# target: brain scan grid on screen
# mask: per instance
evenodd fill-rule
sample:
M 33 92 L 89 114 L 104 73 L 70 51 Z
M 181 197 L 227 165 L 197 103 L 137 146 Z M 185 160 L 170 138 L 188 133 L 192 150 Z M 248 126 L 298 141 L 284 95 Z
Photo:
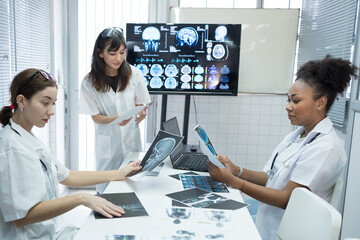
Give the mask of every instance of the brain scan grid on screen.
M 128 51 L 127 61 L 140 69 L 143 75 L 148 88 L 151 93 L 179 93 L 222 94 L 233 95 L 237 95 L 239 64 L 241 28 L 241 24 L 133 24 L 131 23 L 127 25 L 127 34 L 126 36 Z

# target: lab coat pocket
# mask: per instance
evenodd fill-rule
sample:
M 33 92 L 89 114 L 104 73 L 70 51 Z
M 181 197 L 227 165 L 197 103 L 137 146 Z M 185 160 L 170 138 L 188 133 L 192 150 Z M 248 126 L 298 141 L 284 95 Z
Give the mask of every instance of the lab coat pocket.
M 97 159 L 109 159 L 111 156 L 111 145 L 110 136 L 104 135 L 97 135 L 97 137 L 95 141 L 95 150 Z

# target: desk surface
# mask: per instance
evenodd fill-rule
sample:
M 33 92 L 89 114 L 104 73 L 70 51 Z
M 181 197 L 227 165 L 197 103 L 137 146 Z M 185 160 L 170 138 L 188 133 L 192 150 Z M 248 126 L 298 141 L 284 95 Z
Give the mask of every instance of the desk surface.
M 171 199 L 164 195 L 175 192 L 182 191 L 183 187 L 181 181 L 174 179 L 168 175 L 188 172 L 183 170 L 176 170 L 171 167 L 170 159 L 166 159 L 165 164 L 158 176 L 146 176 L 142 178 L 137 182 L 131 180 L 111 182 L 106 189 L 104 193 L 135 192 L 140 201 L 150 216 L 107 219 L 95 219 L 94 215 L 91 213 L 81 227 L 75 238 L 77 240 L 102 239 L 113 240 L 113 234 L 145 236 L 149 236 L 144 238 L 138 237 L 133 239 L 209 239 L 209 235 L 201 235 L 204 237 L 193 237 L 189 235 L 183 235 L 185 238 L 166 238 L 158 237 L 167 234 L 174 225 L 164 219 L 159 218 L 159 212 L 165 212 L 167 207 L 171 207 Z M 232 215 L 233 225 L 225 231 L 232 230 L 218 239 L 234 239 L 234 237 L 244 239 L 261 239 L 261 238 L 246 207 L 231 212 Z M 229 193 L 215 193 L 230 199 L 243 202 L 240 191 L 229 187 Z M 144 153 L 130 153 L 123 163 L 126 164 L 132 160 L 142 159 Z M 215 224 L 202 224 L 204 232 L 221 231 L 221 228 L 217 228 Z M 208 173 L 202 173 L 198 172 L 199 175 L 208 175 Z M 197 211 L 206 211 L 208 210 L 194 209 Z M 187 230 L 185 226 L 181 227 Z

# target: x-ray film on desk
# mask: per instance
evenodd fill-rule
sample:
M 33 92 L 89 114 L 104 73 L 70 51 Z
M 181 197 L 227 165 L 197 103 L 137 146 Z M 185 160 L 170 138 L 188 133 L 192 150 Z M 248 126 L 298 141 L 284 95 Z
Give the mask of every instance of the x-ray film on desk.
M 149 148 L 140 164 L 143 168 L 130 177 L 129 178 L 134 181 L 138 181 L 141 178 L 149 173 L 168 157 L 171 152 L 180 144 L 183 138 L 184 137 L 176 135 L 160 130 Z

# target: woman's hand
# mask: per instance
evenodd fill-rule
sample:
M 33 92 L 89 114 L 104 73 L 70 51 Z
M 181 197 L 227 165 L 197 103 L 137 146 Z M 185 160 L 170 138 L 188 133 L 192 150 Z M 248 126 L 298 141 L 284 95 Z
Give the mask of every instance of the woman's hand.
M 130 121 L 131 121 L 132 117 L 126 120 L 121 121 L 123 122 L 118 123 L 118 125 L 123 126 L 127 125 Z
M 147 115 L 146 109 L 147 111 L 148 107 L 147 105 L 146 107 L 139 112 L 135 120 L 135 121 L 137 125 L 143 120 L 144 120 Z
M 209 161 L 208 160 L 209 169 L 209 173 L 213 180 L 218 182 L 222 182 L 226 184 L 228 184 L 231 182 L 232 182 L 234 176 L 233 175 L 228 168 L 220 168 L 216 166 Z
M 83 205 L 99 213 L 108 218 L 113 218 L 113 216 L 115 216 L 119 217 L 125 214 L 125 212 L 121 207 L 117 206 L 103 198 L 93 195 L 86 193 L 80 193 L 79 196 Z
M 128 176 L 135 172 L 139 171 L 142 167 L 138 165 L 141 163 L 141 160 L 140 160 L 129 163 L 127 166 L 126 166 L 119 170 L 120 171 L 119 178 L 116 180 L 124 180 L 128 178 Z
M 241 168 L 237 166 L 232 163 L 231 161 L 226 155 L 218 154 L 218 158 L 217 158 L 225 167 L 225 168 L 229 169 L 231 173 L 235 176 L 237 176 L 239 173 L 240 169 Z

